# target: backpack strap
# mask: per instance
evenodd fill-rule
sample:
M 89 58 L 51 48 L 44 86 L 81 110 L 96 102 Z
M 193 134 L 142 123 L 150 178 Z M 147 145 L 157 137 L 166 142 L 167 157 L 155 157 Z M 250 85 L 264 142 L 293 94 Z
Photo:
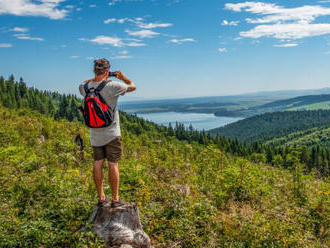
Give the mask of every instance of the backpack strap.
M 95 90 L 95 91 L 100 92 L 105 86 L 108 82 L 105 80 L 101 82 Z
M 101 82 L 96 89 L 92 88 L 89 89 L 88 87 L 88 83 L 90 82 L 88 82 L 84 84 L 84 88 L 86 95 L 91 92 L 91 90 L 100 92 L 105 86 L 108 82 L 105 80 Z
M 90 92 L 89 88 L 88 87 L 88 83 L 90 82 L 88 82 L 84 84 L 84 88 L 86 95 Z

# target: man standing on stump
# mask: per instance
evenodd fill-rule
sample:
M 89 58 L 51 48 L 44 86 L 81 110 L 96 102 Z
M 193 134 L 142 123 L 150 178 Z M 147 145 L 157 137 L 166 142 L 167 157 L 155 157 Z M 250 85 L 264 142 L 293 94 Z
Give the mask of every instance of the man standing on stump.
M 79 85 L 79 90 L 82 96 L 87 95 L 83 86 L 87 83 L 88 89 L 95 88 L 106 79 L 107 83 L 100 92 L 107 105 L 114 109 L 114 120 L 110 126 L 99 128 L 90 128 L 90 142 L 93 149 L 93 158 L 94 156 L 93 170 L 94 180 L 99 198 L 98 202 L 98 206 L 102 206 L 105 203 L 109 202 L 109 200 L 104 193 L 103 188 L 103 164 L 105 159 L 108 159 L 109 171 L 109 182 L 111 186 L 112 194 L 112 198 L 111 207 L 117 207 L 126 203 L 119 198 L 119 160 L 121 159 L 123 150 L 121 140 L 121 135 L 119 117 L 117 106 L 119 96 L 123 96 L 127 92 L 133 92 L 136 88 L 135 84 L 125 76 L 122 72 L 118 71 L 114 72 L 115 77 L 123 82 L 109 80 L 110 64 L 108 60 L 103 58 L 94 61 L 94 71 L 95 77 L 83 82 Z

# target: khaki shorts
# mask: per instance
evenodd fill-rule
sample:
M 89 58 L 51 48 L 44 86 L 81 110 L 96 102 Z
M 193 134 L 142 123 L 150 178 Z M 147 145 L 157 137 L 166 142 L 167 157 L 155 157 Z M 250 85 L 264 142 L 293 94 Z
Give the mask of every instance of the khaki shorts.
M 93 150 L 93 153 L 94 161 L 101 160 L 107 158 L 109 163 L 110 162 L 116 163 L 121 159 L 123 151 L 122 146 L 121 140 L 121 136 L 117 136 L 107 144 L 103 146 L 99 147 L 92 146 Z

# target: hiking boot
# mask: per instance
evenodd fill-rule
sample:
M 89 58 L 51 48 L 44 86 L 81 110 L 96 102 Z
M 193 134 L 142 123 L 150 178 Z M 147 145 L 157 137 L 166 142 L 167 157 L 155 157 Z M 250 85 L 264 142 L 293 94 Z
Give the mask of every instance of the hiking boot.
M 127 203 L 120 198 L 119 197 L 118 201 L 114 202 L 111 203 L 111 208 L 115 208 L 126 205 Z
M 105 200 L 103 201 L 98 201 L 97 205 L 98 207 L 102 207 L 107 203 L 109 202 L 109 198 L 108 200 L 107 196 L 105 196 Z

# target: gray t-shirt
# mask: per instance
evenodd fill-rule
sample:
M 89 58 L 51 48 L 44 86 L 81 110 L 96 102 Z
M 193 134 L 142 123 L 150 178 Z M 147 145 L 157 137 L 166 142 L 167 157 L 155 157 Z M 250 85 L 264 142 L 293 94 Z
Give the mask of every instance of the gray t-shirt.
M 108 106 L 111 106 L 111 108 L 115 108 L 114 122 L 110 126 L 102 128 L 90 128 L 90 142 L 92 146 L 104 146 L 116 137 L 121 136 L 120 125 L 119 115 L 118 111 L 117 106 L 118 99 L 120 95 L 123 96 L 126 92 L 129 86 L 124 83 L 116 81 L 109 81 L 105 86 L 100 93 L 106 102 Z M 82 96 L 87 95 L 84 89 L 84 85 L 88 81 L 86 80 L 79 85 L 79 90 Z M 88 88 L 96 88 L 101 82 L 90 81 L 88 84 Z

